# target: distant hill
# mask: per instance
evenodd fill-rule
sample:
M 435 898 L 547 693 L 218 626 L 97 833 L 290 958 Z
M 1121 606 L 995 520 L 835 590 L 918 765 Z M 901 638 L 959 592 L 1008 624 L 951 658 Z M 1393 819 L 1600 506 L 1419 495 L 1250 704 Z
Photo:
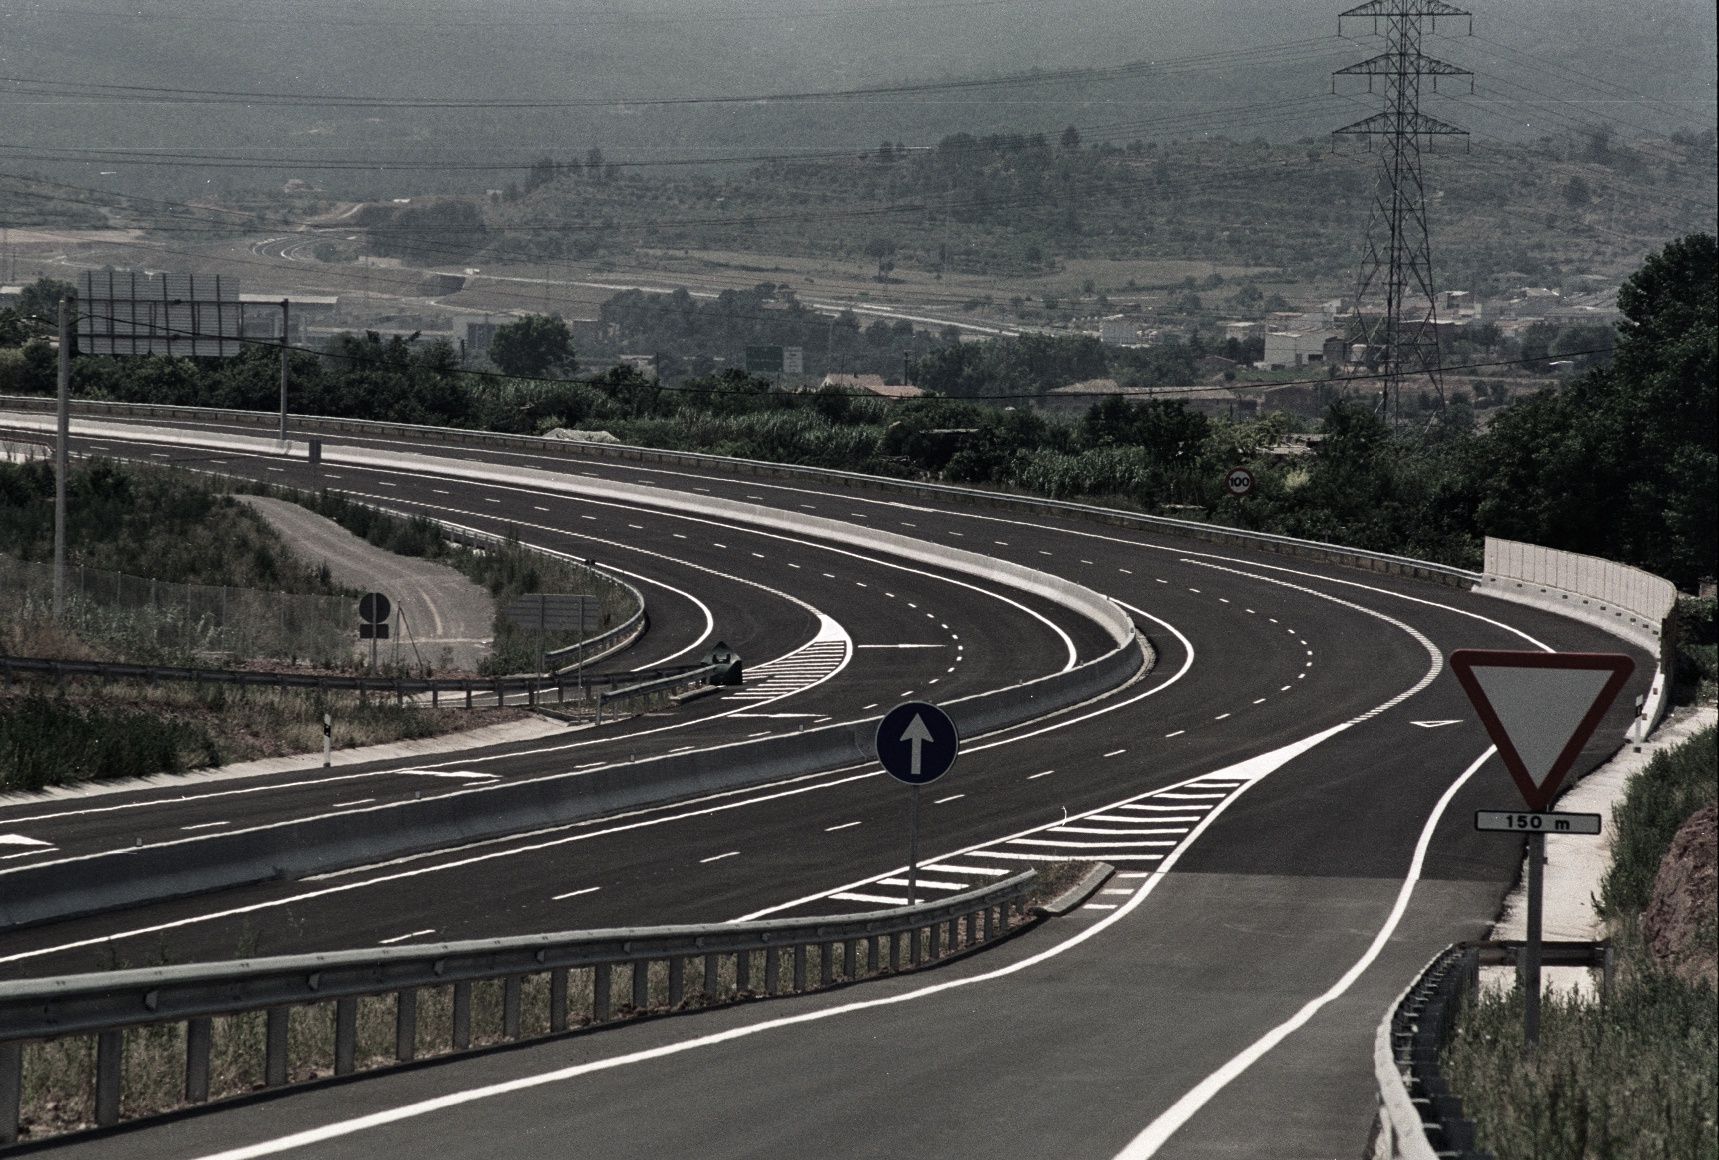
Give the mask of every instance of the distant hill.
M 280 186 L 294 176 L 336 193 L 376 197 L 505 187 L 536 154 L 579 155 L 596 146 L 612 159 L 651 163 L 765 152 L 869 149 L 884 140 L 927 146 L 952 133 L 1047 132 L 1075 124 L 1089 142 L 1223 137 L 1282 141 L 1317 136 L 1366 112 L 1364 97 L 1328 95 L 1328 73 L 1373 51 L 1369 41 L 1336 39 L 1338 2 L 1267 0 L 1148 6 L 1133 0 L 930 0 L 665 0 L 627 1 L 302 0 L 266 7 L 239 0 L 193 0 L 128 9 L 109 0 L 56 0 L 9 10 L 0 68 L 8 125 L 0 172 L 33 171 L 98 187 L 160 197 Z M 1658 0 L 1644 7 L 1611 0 L 1518 0 L 1479 8 L 1471 41 L 1464 22 L 1443 22 L 1425 48 L 1480 73 L 1475 99 L 1446 86 L 1439 113 L 1488 135 L 1516 139 L 1588 124 L 1650 133 L 1711 125 L 1715 67 L 1713 12 L 1708 0 Z M 694 98 L 905 86 L 873 97 L 711 104 Z M 973 87 L 970 80 L 1036 71 L 1057 79 Z M 229 92 L 218 103 L 188 102 L 186 90 Z M 386 107 L 332 97 L 408 98 Z M 508 102 L 563 102 L 556 108 L 508 107 Z M 419 167 L 377 171 L 378 162 Z

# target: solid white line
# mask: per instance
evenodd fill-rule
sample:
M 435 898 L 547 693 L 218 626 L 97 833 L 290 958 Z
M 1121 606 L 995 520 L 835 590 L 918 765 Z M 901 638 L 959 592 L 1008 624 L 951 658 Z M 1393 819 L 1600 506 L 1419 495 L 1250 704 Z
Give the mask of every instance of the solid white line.
M 435 928 L 430 928 L 379 940 L 379 945 L 387 945 L 405 941 L 405 940 L 435 933 Z
M 739 855 L 740 851 L 731 851 L 725 853 L 699 860 L 700 864 L 705 864 L 732 857 Z
M 1116 1155 L 1116 1160 L 1145 1160 L 1156 1155 L 1171 1136 L 1226 1086 L 1288 1036 L 1308 1022 L 1322 1008 L 1343 995 L 1375 961 L 1396 930 L 1408 906 L 1436 828 L 1447 806 L 1464 784 L 1497 752 L 1490 747 L 1450 784 L 1435 805 L 1421 831 L 1411 863 L 1391 911 L 1366 951 L 1332 987 L 1213 1072 L 1156 1118 Z
M 1010 872 L 1002 869 L 983 867 L 971 867 L 951 865 L 946 863 L 923 863 L 921 869 L 945 873 L 967 874 L 994 877 L 1006 876 Z
M 593 886 L 554 896 L 552 896 L 552 901 L 559 901 L 595 892 L 602 888 Z
M 825 828 L 824 833 L 834 832 L 863 824 L 862 821 L 854 821 Z
M 1104 758 L 1108 758 L 1120 755 L 1126 752 L 1126 748 L 1122 748 L 1107 752 L 1102 755 Z
M 887 896 L 855 892 L 842 892 L 828 896 L 834 900 L 865 902 L 893 906 L 908 905 L 907 897 Z
M 345 808 L 368 804 L 377 800 L 373 797 L 344 802 L 333 803 L 329 808 L 334 809 Z
M 180 831 L 193 831 L 227 826 L 232 823 L 227 820 L 202 823 L 180 827 Z

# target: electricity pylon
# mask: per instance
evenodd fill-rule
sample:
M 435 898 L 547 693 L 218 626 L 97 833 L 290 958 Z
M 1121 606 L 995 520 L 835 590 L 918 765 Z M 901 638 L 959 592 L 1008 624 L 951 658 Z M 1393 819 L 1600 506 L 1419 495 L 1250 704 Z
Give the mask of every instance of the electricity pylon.
M 1437 317 L 1421 153 L 1438 136 L 1467 136 L 1466 131 L 1420 112 L 1422 78 L 1430 77 L 1435 93 L 1439 77 L 1469 77 L 1472 92 L 1472 72 L 1421 54 L 1421 21 L 1457 17 L 1472 19 L 1471 14 L 1441 0 L 1372 0 L 1339 14 L 1339 36 L 1343 35 L 1346 21 L 1372 19 L 1372 34 L 1385 38 L 1385 52 L 1332 73 L 1333 93 L 1339 76 L 1366 76 L 1371 94 L 1377 78 L 1383 81 L 1384 110 L 1334 131 L 1334 136 L 1364 136 L 1370 151 L 1375 137 L 1383 143 L 1354 308 L 1356 331 L 1366 353 L 1361 361 L 1382 378 L 1381 405 L 1392 422 L 1401 420 L 1401 390 L 1405 379 L 1426 376 L 1443 407 L 1436 322 Z M 1377 303 L 1382 275 L 1384 303 Z

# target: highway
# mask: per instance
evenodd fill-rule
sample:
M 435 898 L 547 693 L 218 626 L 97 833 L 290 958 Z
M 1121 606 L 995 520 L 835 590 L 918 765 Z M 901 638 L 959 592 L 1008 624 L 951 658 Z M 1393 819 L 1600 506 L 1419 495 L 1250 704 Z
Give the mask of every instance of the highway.
M 374 466 L 323 465 L 332 487 L 589 557 L 686 594 L 638 649 L 641 660 L 705 643 L 693 600 L 710 609 L 714 630 L 751 660 L 829 654 L 761 699 L 710 698 L 665 717 L 403 768 L 397 763 L 91 798 L 84 814 L 62 801 L 0 809 L 0 831 L 46 836 L 62 854 L 184 838 L 184 826 L 253 824 L 335 808 L 373 809 L 414 793 L 467 794 L 475 807 L 502 781 L 578 775 L 578 767 L 866 717 L 909 695 L 934 700 L 993 689 L 1089 659 L 1105 646 L 1093 624 L 1048 601 L 804 536 L 446 475 L 391 471 L 385 452 L 413 452 L 661 489 L 883 529 L 1030 567 L 1103 593 L 1129 612 L 1156 652 L 1151 673 L 1088 704 L 967 742 L 957 768 L 925 795 L 926 889 L 955 890 L 1049 857 L 1102 857 L 1121 871 L 1088 906 L 974 960 L 840 992 L 656 1022 L 254 1104 L 68 1148 L 73 1155 L 199 1155 L 312 1130 L 294 1154 L 335 1156 L 425 1148 L 475 1157 L 541 1140 L 581 1139 L 591 1155 L 748 1155 L 795 1144 L 847 1155 L 1114 1156 L 1144 1131 L 1134 1155 L 1308 1157 L 1359 1153 L 1372 1110 L 1370 1036 L 1380 1012 L 1433 950 L 1483 930 L 1517 871 L 1520 842 L 1471 829 L 1474 809 L 1511 805 L 1515 792 L 1442 658 L 1458 646 L 1633 652 L 1637 673 L 1581 762 L 1584 772 L 1613 749 L 1654 663 L 1595 628 L 1451 588 L 1056 516 L 1013 516 L 979 504 L 692 468 L 667 469 L 576 454 L 479 451 L 340 438 L 373 448 Z M 11 932 L 0 943 L 0 971 L 56 974 L 100 962 L 292 951 L 557 929 L 863 910 L 902 896 L 906 794 L 871 766 L 860 765 L 454 849 Z M 146 435 L 92 440 L 89 448 L 308 485 L 303 461 L 193 450 Z

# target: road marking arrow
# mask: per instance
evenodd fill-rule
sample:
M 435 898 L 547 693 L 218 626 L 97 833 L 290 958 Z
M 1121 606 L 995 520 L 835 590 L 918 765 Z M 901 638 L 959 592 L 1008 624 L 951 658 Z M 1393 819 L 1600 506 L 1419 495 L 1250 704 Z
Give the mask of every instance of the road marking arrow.
M 1432 720 L 1413 721 L 1412 724 L 1425 729 L 1431 729 L 1453 724 L 1460 723 L 1461 719 L 1438 719 Z
M 900 739 L 909 743 L 911 748 L 910 761 L 910 777 L 917 778 L 921 776 L 922 745 L 933 740 L 933 736 L 925 724 L 921 715 L 915 714 Z

